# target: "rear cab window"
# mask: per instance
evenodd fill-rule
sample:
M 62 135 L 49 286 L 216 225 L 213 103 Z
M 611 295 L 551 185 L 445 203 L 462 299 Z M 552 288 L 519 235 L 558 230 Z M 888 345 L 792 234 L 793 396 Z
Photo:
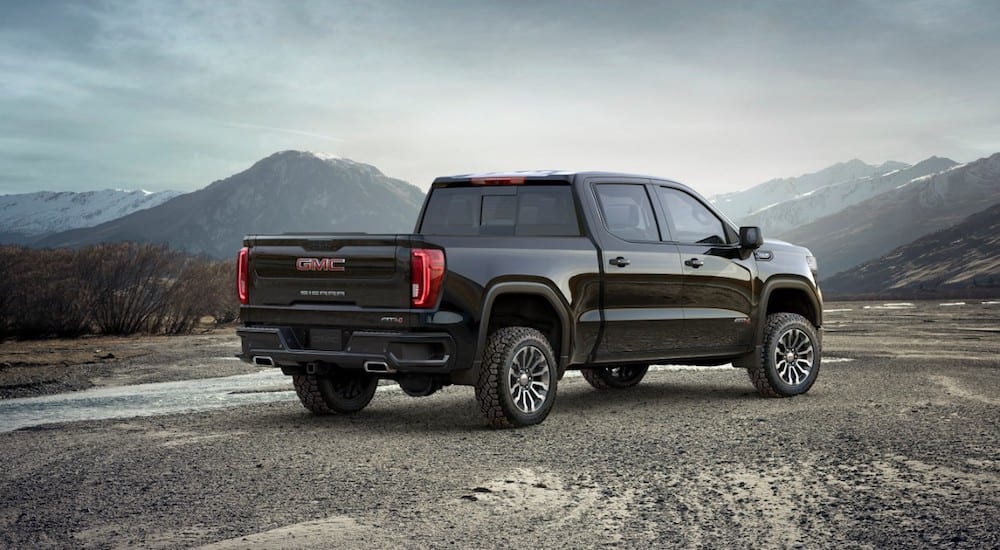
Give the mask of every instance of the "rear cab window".
M 630 184 L 602 183 L 595 186 L 597 196 L 604 222 L 609 233 L 621 239 L 628 241 L 640 241 L 651 242 L 660 240 L 660 236 L 649 197 L 644 184 Z
M 582 236 L 570 185 L 535 185 L 438 187 L 432 190 L 418 233 L 430 235 L 550 236 L 557 237 Z

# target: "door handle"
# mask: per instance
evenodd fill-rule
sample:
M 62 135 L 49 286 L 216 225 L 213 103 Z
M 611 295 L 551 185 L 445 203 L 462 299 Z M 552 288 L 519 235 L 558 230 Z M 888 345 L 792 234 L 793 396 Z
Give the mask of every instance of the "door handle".
M 627 259 L 623 257 L 619 256 L 619 257 L 614 258 L 609 261 L 610 264 L 622 268 L 628 266 L 631 262 Z
M 687 266 L 697 269 L 704 265 L 703 261 L 697 258 L 691 258 L 683 263 Z

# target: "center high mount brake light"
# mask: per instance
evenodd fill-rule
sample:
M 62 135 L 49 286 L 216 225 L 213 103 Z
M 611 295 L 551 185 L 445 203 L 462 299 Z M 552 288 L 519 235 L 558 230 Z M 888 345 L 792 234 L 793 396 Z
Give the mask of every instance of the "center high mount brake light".
M 489 177 L 471 178 L 470 180 L 473 185 L 520 185 L 525 183 L 525 177 L 521 176 L 522 177 Z

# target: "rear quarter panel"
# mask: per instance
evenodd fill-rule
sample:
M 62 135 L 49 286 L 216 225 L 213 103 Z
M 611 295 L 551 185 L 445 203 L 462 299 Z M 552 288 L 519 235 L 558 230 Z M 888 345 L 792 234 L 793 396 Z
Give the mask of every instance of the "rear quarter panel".
M 599 318 L 600 278 L 597 250 L 587 237 L 538 237 L 430 236 L 417 236 L 445 249 L 447 268 L 440 310 L 462 312 L 474 333 L 480 332 L 487 293 L 492 287 L 505 282 L 539 283 L 553 290 L 563 303 L 553 305 L 564 308 L 570 320 L 571 349 L 588 351 L 592 348 L 600 323 L 581 323 L 582 317 Z

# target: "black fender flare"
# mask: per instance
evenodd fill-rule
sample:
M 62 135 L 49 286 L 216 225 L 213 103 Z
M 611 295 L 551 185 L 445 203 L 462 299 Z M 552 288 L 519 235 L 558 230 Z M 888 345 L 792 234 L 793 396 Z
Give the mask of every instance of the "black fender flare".
M 761 358 L 761 350 L 766 323 L 768 304 L 773 291 L 781 289 L 793 289 L 803 291 L 810 301 L 811 305 L 816 313 L 816 324 L 818 330 L 822 324 L 822 306 L 817 287 L 804 279 L 783 277 L 766 281 L 762 289 L 756 311 L 756 324 L 753 351 L 739 357 L 733 361 L 734 366 L 742 368 L 758 366 Z
M 548 285 L 537 282 L 501 282 L 490 287 L 485 294 L 482 307 L 476 348 L 473 364 L 474 370 L 478 372 L 482 362 L 488 336 L 489 322 L 493 306 L 497 298 L 506 294 L 527 294 L 540 296 L 547 300 L 560 319 L 561 342 L 558 360 L 559 366 L 559 377 L 564 373 L 570 357 L 568 350 L 572 349 L 570 314 L 567 307 L 563 302 L 556 290 Z
M 801 290 L 809 299 L 816 316 L 816 327 L 820 328 L 822 324 L 822 304 L 819 298 L 817 287 L 802 279 L 781 278 L 768 280 L 763 287 L 757 313 L 757 325 L 755 333 L 755 343 L 759 346 L 763 339 L 763 332 L 766 324 L 767 308 L 771 294 L 777 289 L 790 289 Z

